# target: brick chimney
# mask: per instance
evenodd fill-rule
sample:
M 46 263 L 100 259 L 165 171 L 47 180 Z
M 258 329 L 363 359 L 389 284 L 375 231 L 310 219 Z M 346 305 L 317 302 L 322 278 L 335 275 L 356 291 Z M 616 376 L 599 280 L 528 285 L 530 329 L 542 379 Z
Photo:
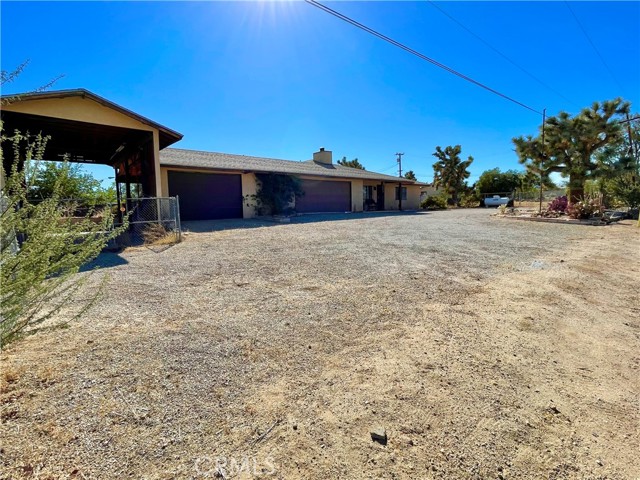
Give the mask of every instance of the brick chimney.
M 332 153 L 331 151 L 327 151 L 323 148 L 321 147 L 317 153 L 316 151 L 313 155 L 313 161 L 319 163 L 330 165 L 332 164 Z

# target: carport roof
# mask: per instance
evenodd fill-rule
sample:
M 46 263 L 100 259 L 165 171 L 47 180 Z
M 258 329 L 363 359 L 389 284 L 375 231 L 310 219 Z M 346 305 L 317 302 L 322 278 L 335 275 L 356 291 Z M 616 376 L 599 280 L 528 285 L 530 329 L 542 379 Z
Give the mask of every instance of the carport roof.
M 15 103 L 34 100 L 41 100 L 57 98 L 78 97 L 90 99 L 106 107 L 110 108 L 138 121 L 158 130 L 160 139 L 160 148 L 164 148 L 182 139 L 182 134 L 149 119 L 83 88 L 76 89 L 56 90 L 49 91 L 7 94 L 1 96 L 3 106 L 5 102 Z
M 334 163 L 329 165 L 310 160 L 304 161 L 293 161 L 222 153 L 170 148 L 160 151 L 160 162 L 162 166 L 169 166 L 196 169 L 224 170 L 250 172 L 277 173 L 355 179 L 384 181 L 397 183 L 421 185 L 425 184 L 402 178 L 348 167 Z

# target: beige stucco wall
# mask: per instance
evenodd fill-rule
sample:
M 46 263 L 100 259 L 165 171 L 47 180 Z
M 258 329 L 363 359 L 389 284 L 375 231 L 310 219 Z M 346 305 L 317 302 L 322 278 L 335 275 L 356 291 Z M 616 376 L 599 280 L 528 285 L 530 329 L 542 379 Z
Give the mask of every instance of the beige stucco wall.
M 250 198 L 251 195 L 255 195 L 257 192 L 257 186 L 256 177 L 254 173 L 243 173 L 241 177 L 242 182 L 243 208 L 243 218 L 252 218 L 256 216 L 255 202 Z
M 363 211 L 363 187 L 364 183 L 363 180 L 351 180 L 352 211 L 359 212 Z
M 415 210 L 419 208 L 420 200 L 420 187 L 416 185 L 402 185 L 407 188 L 407 199 L 402 201 L 402 210 Z M 397 183 L 385 183 L 385 210 L 399 210 L 399 201 L 396 199 L 395 190 L 398 185 Z
M 24 102 L 19 101 L 3 106 L 3 110 L 36 115 L 87 122 L 126 128 L 157 132 L 157 130 L 150 126 L 126 115 L 103 105 L 89 98 L 75 97 L 63 97 L 65 98 L 33 99 Z
M 407 185 L 407 200 L 403 202 L 403 208 L 406 208 L 408 210 L 415 210 L 419 209 L 420 201 L 420 195 L 421 191 L 419 186 Z
M 395 188 L 399 185 L 396 183 L 384 183 L 384 198 L 385 210 L 398 210 L 398 202 L 395 198 Z

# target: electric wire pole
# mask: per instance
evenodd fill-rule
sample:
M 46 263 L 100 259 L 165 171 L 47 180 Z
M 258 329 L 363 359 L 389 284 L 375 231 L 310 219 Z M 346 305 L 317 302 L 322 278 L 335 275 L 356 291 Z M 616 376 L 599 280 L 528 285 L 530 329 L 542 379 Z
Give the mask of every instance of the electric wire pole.
M 540 183 L 539 188 L 539 213 L 542 214 L 543 190 L 543 161 L 545 154 L 545 134 L 546 112 L 546 107 L 541 114 L 543 119 L 542 124 L 542 157 L 539 164 Z
M 405 153 L 396 153 L 397 157 L 398 169 L 398 175 L 401 179 L 402 177 L 402 162 L 401 164 L 403 154 Z M 402 208 L 402 182 L 400 179 L 398 186 L 398 191 L 399 209 L 401 212 Z

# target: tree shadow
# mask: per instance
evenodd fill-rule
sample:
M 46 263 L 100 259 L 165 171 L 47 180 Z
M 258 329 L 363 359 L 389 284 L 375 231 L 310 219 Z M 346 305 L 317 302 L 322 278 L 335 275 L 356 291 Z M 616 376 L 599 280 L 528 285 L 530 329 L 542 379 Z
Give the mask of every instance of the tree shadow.
M 79 271 L 84 272 L 95 270 L 98 269 L 110 268 L 127 264 L 130 263 L 118 254 L 119 253 L 112 252 L 102 252 L 94 259 L 81 267 Z

